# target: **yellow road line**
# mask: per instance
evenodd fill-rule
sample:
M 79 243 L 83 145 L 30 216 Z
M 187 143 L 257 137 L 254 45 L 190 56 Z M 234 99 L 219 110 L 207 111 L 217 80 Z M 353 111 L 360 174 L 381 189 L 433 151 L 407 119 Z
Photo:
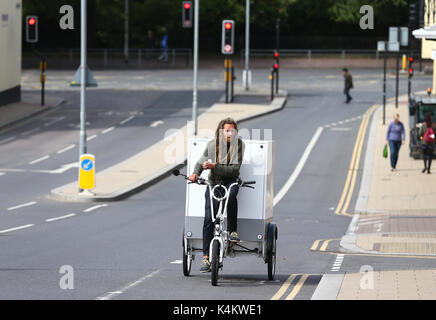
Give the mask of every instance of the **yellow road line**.
M 316 240 L 313 244 L 310 250 L 316 250 L 318 246 L 320 241 L 323 241 L 321 240 Z
M 338 205 L 336 209 L 335 214 L 339 214 L 346 196 L 351 178 L 352 172 L 352 168 L 354 167 L 354 163 L 357 152 L 358 145 L 358 141 L 359 143 L 362 132 L 363 126 L 363 119 L 361 125 L 359 129 L 357 139 L 354 148 L 351 161 L 343 191 Z
M 333 240 L 335 239 L 331 239 L 324 241 L 324 242 L 320 248 L 320 251 L 325 251 L 329 243 Z
M 338 205 L 335 211 L 335 214 L 349 216 L 351 217 L 352 215 L 346 212 L 348 208 L 354 189 L 357 175 L 357 171 L 359 167 L 360 159 L 364 141 L 365 141 L 365 136 L 366 130 L 368 126 L 370 116 L 375 109 L 378 108 L 378 105 L 374 105 L 368 109 L 363 116 L 362 123 L 361 123 L 356 141 L 353 151 L 353 153 L 351 161 L 343 191 Z
M 281 298 L 288 288 L 297 275 L 296 274 L 292 274 L 285 282 L 278 291 L 271 299 L 272 300 L 278 300 Z
M 295 297 L 299 292 L 300 291 L 309 275 L 307 274 L 305 274 L 301 276 L 301 277 L 290 293 L 286 298 L 286 300 L 293 300 Z
M 364 123 L 365 123 L 362 136 L 361 135 L 361 139 L 359 143 L 358 152 L 354 166 L 353 171 L 352 180 L 349 188 L 348 193 L 347 199 L 341 213 L 344 214 L 348 209 L 349 204 L 354 190 L 359 164 L 365 136 L 366 128 L 367 130 L 368 121 L 368 117 L 365 117 Z

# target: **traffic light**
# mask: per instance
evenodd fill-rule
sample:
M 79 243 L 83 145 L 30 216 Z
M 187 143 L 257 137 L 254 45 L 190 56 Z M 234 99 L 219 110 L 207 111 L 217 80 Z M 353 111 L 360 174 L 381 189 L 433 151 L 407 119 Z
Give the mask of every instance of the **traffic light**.
M 279 61 L 279 55 L 278 51 L 274 51 L 274 55 L 275 63 L 278 63 Z
M 409 79 L 413 77 L 414 70 L 413 65 L 414 60 L 413 57 L 410 57 L 409 60 L 409 69 L 408 73 Z
M 232 20 L 223 20 L 222 25 L 222 53 L 226 55 L 230 55 L 234 53 L 234 21 Z
M 410 4 L 409 5 L 409 26 L 413 29 L 415 29 L 417 27 L 419 18 L 419 12 L 417 9 L 417 5 L 416 3 L 412 3 Z
M 277 72 L 279 68 L 279 64 L 277 63 L 276 62 L 273 66 L 274 73 L 275 72 Z
M 185 28 L 191 28 L 192 26 L 192 2 L 190 1 L 183 1 L 182 6 L 182 26 Z
M 36 16 L 27 16 L 26 19 L 26 42 L 30 43 L 34 43 L 38 42 L 38 17 Z

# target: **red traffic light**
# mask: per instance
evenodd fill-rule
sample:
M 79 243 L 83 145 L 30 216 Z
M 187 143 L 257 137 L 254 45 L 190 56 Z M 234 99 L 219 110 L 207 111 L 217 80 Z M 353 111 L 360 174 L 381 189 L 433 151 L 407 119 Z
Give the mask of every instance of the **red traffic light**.
M 184 8 L 186 9 L 190 9 L 191 7 L 191 3 L 187 2 L 184 4 Z
M 274 63 L 274 69 L 276 69 L 276 71 L 279 67 L 280 66 L 276 63 L 275 65 Z
M 28 24 L 32 26 L 36 24 L 36 19 L 35 18 L 31 18 L 28 20 Z
M 226 30 L 230 30 L 232 28 L 232 24 L 230 23 L 225 23 L 225 28 Z
M 409 59 L 410 64 L 411 63 L 415 62 L 414 61 L 414 60 L 411 56 Z
M 278 58 L 279 57 L 279 53 L 278 52 L 274 52 L 274 58 Z

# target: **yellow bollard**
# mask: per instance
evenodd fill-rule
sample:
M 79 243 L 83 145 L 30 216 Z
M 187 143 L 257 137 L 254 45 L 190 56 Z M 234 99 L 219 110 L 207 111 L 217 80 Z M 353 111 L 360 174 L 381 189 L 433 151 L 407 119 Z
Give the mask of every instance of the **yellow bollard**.
M 407 62 L 407 58 L 405 54 L 403 54 L 402 59 L 402 69 L 401 71 L 402 73 L 406 71 L 407 64 L 406 60 Z

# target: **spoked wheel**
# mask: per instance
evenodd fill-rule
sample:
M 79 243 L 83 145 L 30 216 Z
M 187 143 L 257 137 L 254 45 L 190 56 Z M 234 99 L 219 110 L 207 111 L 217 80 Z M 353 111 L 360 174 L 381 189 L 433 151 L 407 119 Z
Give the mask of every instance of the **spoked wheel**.
M 212 252 L 211 271 L 211 280 L 212 286 L 217 286 L 218 280 L 218 276 L 220 264 L 219 260 L 220 256 L 220 245 L 219 241 L 215 240 L 213 243 L 212 248 Z
M 268 228 L 267 243 L 267 258 L 268 280 L 271 280 L 270 281 L 274 279 L 276 266 L 276 249 L 277 231 L 277 227 L 274 223 L 270 223 Z
M 183 273 L 186 277 L 190 275 L 190 273 L 192 264 L 193 256 L 185 253 L 185 248 L 183 244 Z

